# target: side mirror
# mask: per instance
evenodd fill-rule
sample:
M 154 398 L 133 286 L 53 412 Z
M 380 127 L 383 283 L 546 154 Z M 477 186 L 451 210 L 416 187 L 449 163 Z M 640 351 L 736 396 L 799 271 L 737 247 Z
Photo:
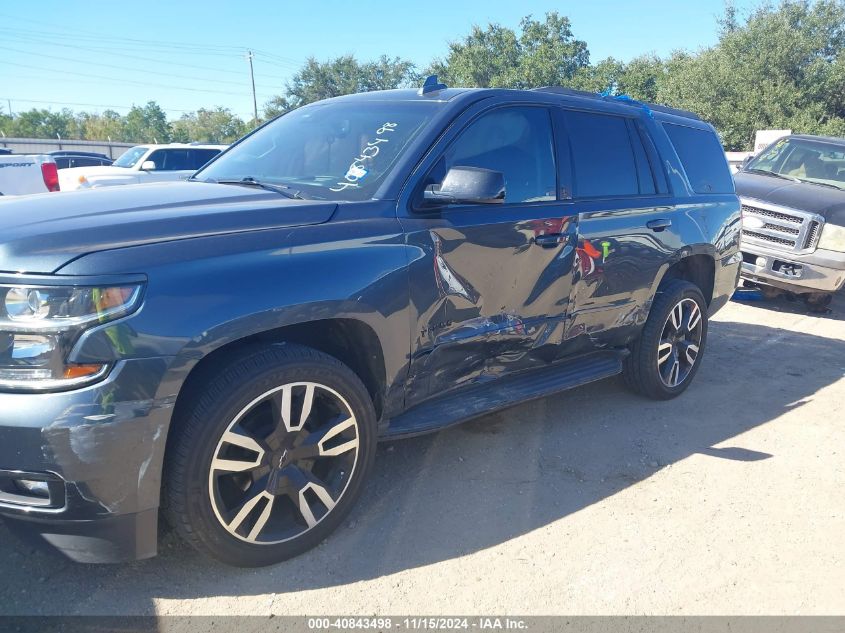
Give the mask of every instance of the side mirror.
M 746 167 L 751 161 L 754 157 L 753 153 L 752 155 L 746 156 L 743 160 L 741 164 L 742 168 Z
M 463 166 L 455 166 L 450 169 L 440 185 L 430 185 L 424 190 L 423 197 L 427 202 L 435 204 L 503 204 L 505 197 L 505 183 L 503 173 L 482 168 Z
M 143 162 L 141 166 L 141 170 L 146 171 L 155 171 L 156 169 L 156 164 L 153 160 L 148 160 Z

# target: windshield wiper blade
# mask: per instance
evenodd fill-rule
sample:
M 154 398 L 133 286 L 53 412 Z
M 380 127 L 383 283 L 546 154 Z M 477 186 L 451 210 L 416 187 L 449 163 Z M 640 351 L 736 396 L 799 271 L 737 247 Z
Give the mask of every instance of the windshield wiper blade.
M 240 179 L 228 179 L 210 180 L 206 182 L 212 182 L 217 184 L 249 186 L 256 187 L 275 192 L 292 199 L 304 199 L 300 191 L 291 189 L 291 187 L 284 185 L 276 185 L 260 181 L 252 177 L 247 177 Z
M 815 181 L 811 180 L 803 179 L 798 179 L 800 182 L 822 186 L 836 189 L 837 190 L 843 190 L 843 188 L 838 186 L 831 183 Z
M 768 176 L 774 177 L 787 180 L 794 182 L 801 182 L 798 178 L 766 170 L 753 168 L 742 170 L 748 173 L 753 173 Z

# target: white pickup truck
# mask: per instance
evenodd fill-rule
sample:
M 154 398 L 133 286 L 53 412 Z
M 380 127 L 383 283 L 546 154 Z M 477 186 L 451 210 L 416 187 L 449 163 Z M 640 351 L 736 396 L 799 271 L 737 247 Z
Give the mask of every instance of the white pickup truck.
M 129 149 L 109 166 L 94 166 L 63 169 L 60 173 L 61 190 L 65 191 L 121 185 L 180 180 L 187 178 L 225 149 L 227 145 L 175 144 L 137 146 Z
M 59 191 L 59 182 L 57 166 L 54 160 L 50 156 L 44 155 L 25 155 L 5 154 L 0 156 L 0 196 L 8 196 Z

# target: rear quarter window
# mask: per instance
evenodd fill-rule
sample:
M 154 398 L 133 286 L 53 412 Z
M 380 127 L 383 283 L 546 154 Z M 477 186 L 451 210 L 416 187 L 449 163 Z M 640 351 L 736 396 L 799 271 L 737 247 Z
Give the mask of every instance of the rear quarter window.
M 715 134 L 709 130 L 668 123 L 664 123 L 663 127 L 674 146 L 694 192 L 702 194 L 734 193 L 734 185 L 721 144 Z

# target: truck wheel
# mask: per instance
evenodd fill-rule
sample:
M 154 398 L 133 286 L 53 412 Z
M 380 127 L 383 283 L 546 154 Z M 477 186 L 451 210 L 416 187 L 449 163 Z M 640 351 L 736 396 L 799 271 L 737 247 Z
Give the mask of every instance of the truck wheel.
M 166 517 L 186 541 L 205 554 L 229 564 L 253 568 L 277 563 L 302 553 L 323 541 L 343 520 L 357 499 L 374 460 L 376 441 L 376 420 L 372 400 L 358 377 L 337 359 L 299 345 L 279 345 L 250 352 L 221 369 L 179 412 L 172 429 L 165 458 L 164 508 Z
M 624 376 L 628 385 L 636 392 L 654 399 L 670 399 L 676 397 L 688 387 L 698 369 L 705 348 L 708 324 L 707 306 L 699 287 L 685 280 L 671 280 L 658 290 L 648 318 L 640 336 L 631 346 L 631 353 L 625 361 Z

